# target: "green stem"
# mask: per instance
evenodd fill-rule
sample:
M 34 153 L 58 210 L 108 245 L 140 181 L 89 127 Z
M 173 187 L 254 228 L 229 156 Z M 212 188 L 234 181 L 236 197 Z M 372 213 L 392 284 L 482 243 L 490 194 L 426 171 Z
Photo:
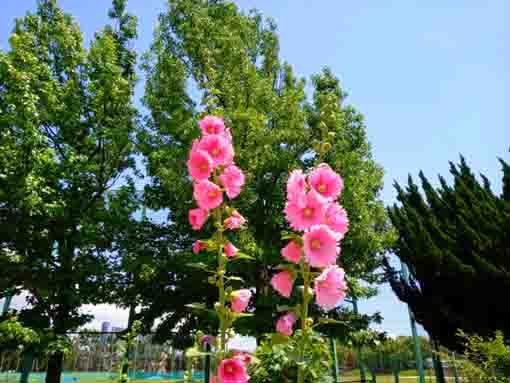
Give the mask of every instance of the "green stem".
M 220 308 L 219 312 L 220 328 L 220 342 L 218 364 L 224 359 L 226 351 L 226 333 L 227 329 L 226 306 L 225 281 L 225 263 L 223 255 L 223 247 L 224 243 L 223 229 L 221 228 L 222 220 L 222 205 L 215 211 L 218 228 L 218 243 L 219 247 L 218 254 L 218 267 L 217 272 L 218 278 L 219 298 Z
M 298 383 L 304 383 L 304 365 L 303 363 L 305 358 L 306 344 L 308 340 L 308 317 L 309 301 L 310 297 L 309 293 L 310 281 L 310 266 L 302 262 L 301 266 L 304 283 L 303 284 L 303 302 L 301 318 L 302 335 L 302 339 L 300 347 L 300 361 L 301 363 L 298 368 Z

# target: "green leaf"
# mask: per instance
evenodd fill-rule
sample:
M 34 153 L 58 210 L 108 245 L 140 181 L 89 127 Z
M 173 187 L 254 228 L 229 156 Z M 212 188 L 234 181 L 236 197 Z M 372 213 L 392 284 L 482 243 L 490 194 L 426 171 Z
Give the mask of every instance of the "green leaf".
M 192 304 L 187 304 L 184 306 L 194 310 L 198 310 L 207 311 L 208 309 L 205 304 L 199 303 L 190 303 Z
M 275 345 L 283 344 L 289 342 L 289 337 L 279 333 L 274 333 L 270 334 L 272 344 Z
M 241 252 L 237 252 L 236 256 L 228 259 L 231 260 L 241 260 L 239 259 L 245 260 L 256 261 L 256 258 L 247 254 Z

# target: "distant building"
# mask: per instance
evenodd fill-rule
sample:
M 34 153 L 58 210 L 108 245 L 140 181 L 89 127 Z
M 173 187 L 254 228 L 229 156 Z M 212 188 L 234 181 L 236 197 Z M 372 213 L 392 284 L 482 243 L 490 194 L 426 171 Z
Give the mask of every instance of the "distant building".
M 110 327 L 111 323 L 107 321 L 103 321 L 105 322 L 102 322 L 101 327 L 101 332 L 108 332 L 110 331 Z
M 101 334 L 101 341 L 104 345 L 105 344 L 108 342 L 110 335 L 106 333 L 108 333 L 110 329 L 110 322 L 107 321 L 103 321 L 101 325 L 101 332 L 104 334 Z
M 111 329 L 111 332 L 115 333 L 120 332 L 124 330 L 125 329 L 121 327 L 117 327 L 113 326 Z

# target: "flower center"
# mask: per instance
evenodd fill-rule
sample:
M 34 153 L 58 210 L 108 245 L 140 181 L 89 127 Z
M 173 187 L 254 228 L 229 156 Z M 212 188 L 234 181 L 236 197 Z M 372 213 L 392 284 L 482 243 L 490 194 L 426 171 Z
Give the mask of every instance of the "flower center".
M 209 198 L 213 198 L 217 197 L 217 193 L 218 195 L 217 191 L 213 190 L 212 190 L 207 193 L 209 194 L 207 194 Z
M 312 209 L 308 207 L 304 209 L 303 213 L 305 217 L 310 217 L 313 213 L 313 209 Z
M 212 134 L 213 132 L 214 134 L 214 130 L 213 126 L 209 126 L 208 131 L 208 132 Z
M 311 247 L 314 249 L 319 249 L 321 245 L 320 240 L 316 239 L 313 239 L 311 243 Z
M 204 172 L 206 172 L 208 169 L 208 165 L 205 163 L 204 163 L 200 165 L 200 170 Z
M 322 193 L 326 192 L 327 188 L 325 184 L 322 183 L 318 185 L 318 190 L 321 194 Z
M 226 370 L 227 373 L 232 373 L 233 371 L 233 367 L 231 366 L 226 366 L 225 370 Z
M 327 217 L 325 220 L 326 224 L 328 224 L 328 225 L 332 223 L 332 221 L 330 217 Z
M 211 153 L 213 153 L 211 154 L 215 157 L 218 156 L 220 152 L 218 148 L 214 148 Z

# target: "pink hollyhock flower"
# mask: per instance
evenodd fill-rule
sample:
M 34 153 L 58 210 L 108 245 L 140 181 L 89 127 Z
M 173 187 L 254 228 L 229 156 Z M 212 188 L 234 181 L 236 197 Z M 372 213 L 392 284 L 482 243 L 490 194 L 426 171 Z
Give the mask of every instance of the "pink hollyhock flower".
M 243 312 L 246 308 L 248 304 L 251 297 L 251 291 L 247 289 L 240 289 L 242 290 L 238 290 L 231 293 L 231 306 L 233 311 L 239 313 Z
M 286 270 L 284 270 L 273 276 L 271 280 L 271 284 L 278 293 L 284 297 L 289 298 L 292 291 L 293 286 L 294 282 L 294 278 L 290 272 Z
M 349 222 L 346 210 L 337 203 L 333 202 L 328 205 L 325 213 L 325 217 L 324 222 L 330 229 L 339 234 L 340 239 L 344 237 L 349 227 Z
M 189 158 L 187 162 L 188 170 L 192 178 L 196 181 L 200 181 L 208 179 L 213 169 L 213 163 L 211 157 L 207 153 L 200 150 L 191 150 Z
M 297 319 L 296 315 L 294 313 L 290 312 L 286 314 L 282 316 L 281 316 L 277 322 L 276 327 L 277 331 L 284 335 L 289 336 L 291 336 L 293 331 L 293 326 Z
M 300 207 L 305 204 L 306 186 L 306 180 L 301 169 L 292 171 L 287 182 L 287 200 L 292 203 Z
M 203 135 L 218 134 L 224 134 L 225 128 L 223 118 L 217 116 L 210 115 L 203 117 L 203 119 L 199 121 L 199 125 Z
M 220 135 L 216 134 L 212 134 L 204 137 L 199 141 L 197 148 L 209 154 L 213 162 L 213 166 L 216 167 L 219 165 L 223 165 L 227 166 L 231 164 L 233 160 L 234 154 L 234 150 L 232 144 L 224 137 Z
M 231 258 L 236 256 L 238 249 L 230 242 L 228 242 L 228 243 L 224 245 L 224 251 L 227 257 Z
M 201 251 L 207 248 L 207 244 L 204 242 L 200 240 L 196 240 L 198 241 L 195 241 L 192 247 L 193 251 L 194 254 L 198 254 Z
M 206 180 L 207 181 L 201 181 L 194 184 L 194 190 L 193 195 L 198 204 L 200 208 L 205 209 L 213 209 L 219 206 L 222 202 L 223 198 L 221 190 L 219 186 L 211 182 Z
M 230 359 L 224 359 L 220 364 L 218 370 L 218 376 L 221 383 L 246 383 L 250 380 L 246 368 L 245 363 L 241 360 L 237 358 L 232 358 Z
M 332 265 L 325 269 L 315 280 L 314 286 L 316 299 L 317 304 L 325 310 L 330 310 L 337 306 L 337 304 L 345 298 L 347 286 L 344 277 L 344 270 L 336 265 Z
M 325 267 L 336 263 L 336 258 L 340 251 L 340 249 L 337 245 L 337 237 L 334 232 L 325 225 L 318 225 L 311 228 L 311 230 L 305 233 L 303 237 L 304 241 L 305 260 L 313 267 Z
M 295 201 L 288 201 L 285 208 L 286 217 L 289 222 L 291 227 L 296 230 L 305 230 L 315 225 L 321 224 L 324 219 L 325 205 L 325 201 L 318 193 L 311 189 L 305 196 L 302 204 Z
M 215 375 L 211 375 L 210 378 L 210 379 L 209 383 L 219 383 Z
M 193 230 L 200 230 L 206 221 L 208 217 L 208 210 L 200 208 L 195 208 L 189 210 L 188 218 Z
M 281 251 L 281 255 L 286 259 L 291 262 L 295 263 L 299 263 L 300 259 L 301 259 L 302 249 L 296 241 L 290 241 Z
M 224 187 L 227 194 L 230 199 L 236 198 L 240 193 L 241 189 L 245 182 L 245 177 L 243 173 L 239 168 L 234 165 L 231 165 L 224 169 L 219 178 Z
M 250 364 L 252 362 L 252 358 L 250 354 L 242 352 L 237 351 L 233 353 L 233 357 L 242 360 L 245 364 L 246 365 Z
M 343 187 L 343 181 L 341 177 L 329 167 L 329 165 L 323 163 L 313 170 L 309 177 L 309 183 L 311 187 L 315 190 L 323 197 L 329 199 L 335 199 L 339 196 L 342 191 Z
M 229 141 L 227 142 L 232 142 L 232 137 L 231 130 L 228 128 L 226 128 L 224 134 L 225 138 Z
M 237 210 L 234 210 L 229 218 L 227 218 L 224 222 L 225 226 L 230 230 L 234 230 L 238 228 L 243 225 L 246 221 L 246 220 L 242 215 L 241 216 Z

